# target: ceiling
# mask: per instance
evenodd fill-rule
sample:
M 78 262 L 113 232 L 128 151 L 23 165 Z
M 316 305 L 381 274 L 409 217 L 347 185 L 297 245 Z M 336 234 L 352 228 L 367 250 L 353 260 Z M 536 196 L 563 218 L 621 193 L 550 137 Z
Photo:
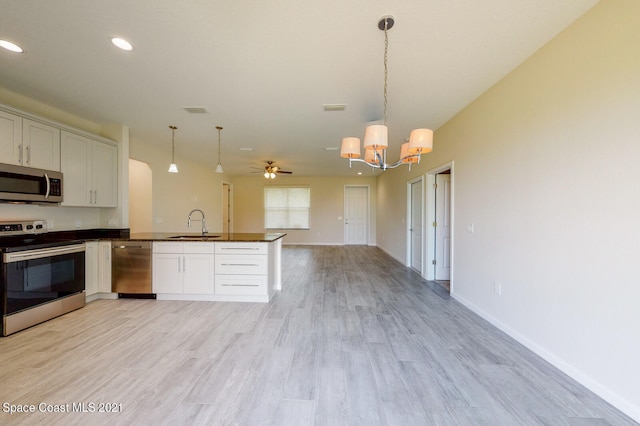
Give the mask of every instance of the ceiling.
M 129 126 L 132 143 L 143 141 L 167 152 L 167 167 L 171 156 L 171 124 L 178 127 L 175 138 L 177 163 L 183 157 L 215 168 L 217 161 L 217 125 L 222 126 L 222 163 L 227 174 L 247 174 L 269 160 L 299 176 L 348 176 L 360 171 L 371 174 L 369 167 L 356 163 L 351 170 L 338 151 L 326 151 L 331 147 L 338 148 L 344 136 L 362 137 L 366 123 L 383 119 L 383 61 L 384 34 L 376 27 L 380 17 L 393 14 L 396 25 L 389 31 L 388 88 L 389 161 L 398 160 L 400 144 L 414 127 L 438 128 L 595 4 L 594 0 L 415 0 L 395 1 L 348 0 L 302 1 L 172 0 L 1 0 L 0 37 L 19 44 L 25 51 L 21 55 L 0 49 L 0 86 L 70 113 L 100 123 L 117 123 Z M 135 47 L 130 53 L 116 49 L 109 40 L 116 35 L 128 39 Z M 347 104 L 345 111 L 324 112 L 322 104 Z M 205 107 L 208 113 L 191 114 L 183 107 Z

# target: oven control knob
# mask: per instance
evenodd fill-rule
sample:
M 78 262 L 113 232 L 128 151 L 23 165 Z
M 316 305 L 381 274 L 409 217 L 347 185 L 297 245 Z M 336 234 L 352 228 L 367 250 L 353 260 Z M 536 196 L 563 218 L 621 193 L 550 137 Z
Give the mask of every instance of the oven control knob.
M 28 230 L 29 230 L 33 229 L 33 225 L 29 224 L 26 226 L 27 231 Z

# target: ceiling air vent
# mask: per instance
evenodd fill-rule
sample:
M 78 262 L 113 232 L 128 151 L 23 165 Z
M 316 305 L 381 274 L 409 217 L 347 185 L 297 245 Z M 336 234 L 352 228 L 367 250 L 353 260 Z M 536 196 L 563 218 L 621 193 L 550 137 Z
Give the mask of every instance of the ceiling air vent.
M 197 114 L 203 114 L 208 112 L 206 108 L 204 107 L 183 107 L 184 110 L 190 113 Z

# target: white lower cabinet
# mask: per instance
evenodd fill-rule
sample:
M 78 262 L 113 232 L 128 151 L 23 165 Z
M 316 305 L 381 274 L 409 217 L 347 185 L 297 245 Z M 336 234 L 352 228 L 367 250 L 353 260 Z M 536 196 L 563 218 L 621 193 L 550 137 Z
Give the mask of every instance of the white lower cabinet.
M 202 242 L 156 241 L 153 245 L 153 265 L 152 288 L 158 299 L 171 300 L 202 300 L 227 301 L 268 302 L 276 289 L 273 243 L 259 242 Z
M 85 296 L 87 297 L 99 293 L 111 293 L 111 241 L 90 241 L 85 243 Z
M 153 242 L 153 265 L 152 282 L 153 292 L 157 294 L 189 294 L 200 295 L 214 294 L 214 243 L 200 242 Z
M 85 296 L 90 296 L 98 292 L 98 241 L 85 242 Z
M 111 273 L 112 269 L 111 252 L 111 241 L 98 241 L 98 292 L 103 293 L 112 293 Z
M 257 242 L 221 242 L 216 244 L 215 269 L 215 294 L 227 295 L 258 296 L 268 295 L 269 270 L 268 253 L 268 244 Z

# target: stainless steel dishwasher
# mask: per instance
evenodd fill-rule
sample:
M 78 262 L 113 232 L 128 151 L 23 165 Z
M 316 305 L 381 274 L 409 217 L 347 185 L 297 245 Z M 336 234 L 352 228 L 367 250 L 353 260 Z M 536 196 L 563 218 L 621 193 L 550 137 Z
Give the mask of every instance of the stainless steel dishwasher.
M 152 253 L 150 241 L 114 241 L 112 247 L 112 292 L 118 293 L 119 297 L 151 298 L 155 298 L 155 294 L 153 294 L 151 281 L 152 273 Z

